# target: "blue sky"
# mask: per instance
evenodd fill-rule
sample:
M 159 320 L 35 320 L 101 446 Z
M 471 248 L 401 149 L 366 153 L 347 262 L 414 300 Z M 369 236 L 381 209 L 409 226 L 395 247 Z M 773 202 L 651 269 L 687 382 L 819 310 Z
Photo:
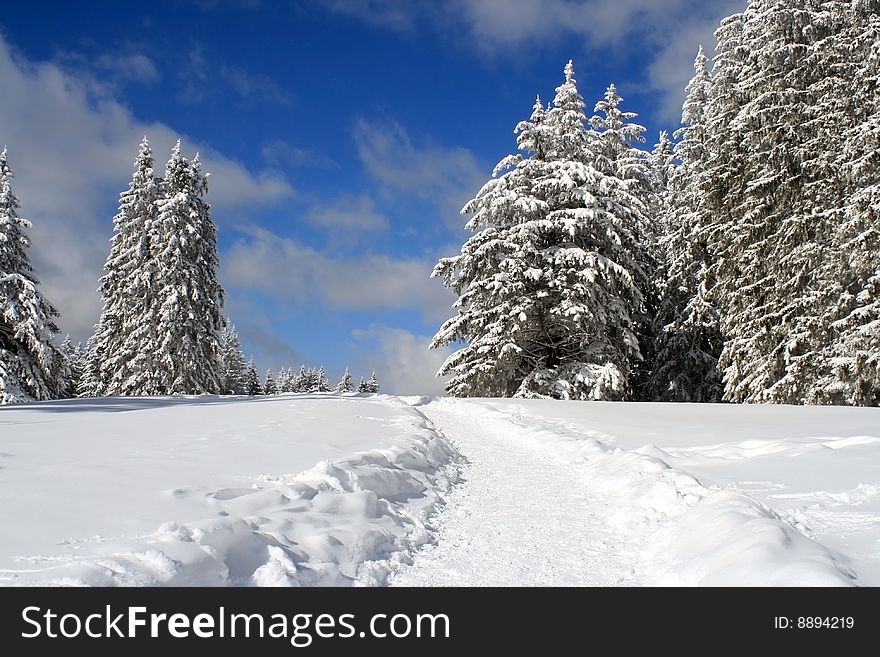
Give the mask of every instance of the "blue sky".
M 177 137 L 188 156 L 199 151 L 211 176 L 209 197 L 220 236 L 221 279 L 228 296 L 226 309 L 241 335 L 246 355 L 255 355 L 261 368 L 323 363 L 334 378 L 349 364 L 357 377 L 376 368 L 387 392 L 437 393 L 442 385 L 433 375 L 446 354 L 424 346 L 450 312 L 451 295 L 429 274 L 439 256 L 455 254 L 466 237 L 458 210 L 488 177 L 497 160 L 515 149 L 513 126 L 529 115 L 536 94 L 551 101 L 567 59 L 574 59 L 579 87 L 590 108 L 612 81 L 648 131 L 649 148 L 660 129 L 675 130 L 697 45 L 713 48 L 712 32 L 719 19 L 744 8 L 745 0 L 192 0 L 157 0 L 151 3 L 105 2 L 7 3 L 0 16 L 0 142 L 7 144 L 24 215 L 34 221 L 32 256 L 47 296 L 61 310 L 63 330 L 79 341 L 88 336 L 100 310 L 96 287 L 105 257 L 118 195 L 127 185 L 140 137 L 149 136 L 160 171 Z

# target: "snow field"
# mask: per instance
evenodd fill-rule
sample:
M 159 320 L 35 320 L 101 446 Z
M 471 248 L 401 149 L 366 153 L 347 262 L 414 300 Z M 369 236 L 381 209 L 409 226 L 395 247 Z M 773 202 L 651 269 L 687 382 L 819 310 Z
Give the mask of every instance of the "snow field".
M 163 585 L 262 586 L 380 585 L 414 586 L 677 585 L 818 586 L 880 586 L 880 409 L 730 405 L 563 402 L 547 400 L 449 399 L 317 394 L 247 398 L 190 397 L 80 399 L 0 408 L 0 490 L 4 496 L 0 526 L 0 585 L 159 586 Z
M 122 399 L 79 401 L 4 408 L 0 414 L 4 459 L 0 482 L 16 491 L 22 506 L 6 505 L 0 539 L 4 547 L 0 583 L 8 585 L 172 586 L 277 585 L 382 585 L 389 571 L 427 539 L 426 519 L 455 477 L 455 453 L 419 412 L 389 397 L 298 395 L 259 400 L 206 398 Z M 327 458 L 302 472 L 303 461 L 313 464 L 318 453 Z

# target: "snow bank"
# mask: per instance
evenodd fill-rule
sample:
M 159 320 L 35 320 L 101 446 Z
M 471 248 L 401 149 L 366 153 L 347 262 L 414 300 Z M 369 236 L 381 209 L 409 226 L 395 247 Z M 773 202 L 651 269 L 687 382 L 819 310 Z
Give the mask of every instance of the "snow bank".
M 848 558 L 820 543 L 789 514 L 782 514 L 742 490 L 707 482 L 650 440 L 662 443 L 655 424 L 639 412 L 645 409 L 635 404 L 570 404 L 543 401 L 497 402 L 487 401 L 460 402 L 473 404 L 473 413 L 494 413 L 499 423 L 512 422 L 519 437 L 535 448 L 567 462 L 576 463 L 596 495 L 595 500 L 607 504 L 608 521 L 631 536 L 634 549 L 640 552 L 645 563 L 651 564 L 651 571 L 643 574 L 644 583 L 662 585 L 710 585 L 781 586 L 852 585 L 858 577 Z M 595 418 L 603 413 L 611 415 L 616 423 L 634 427 L 625 439 L 618 433 L 606 433 L 596 428 L 604 424 Z M 655 404 L 652 411 L 676 414 L 675 426 L 681 431 L 690 425 L 679 414 L 687 411 L 680 406 Z M 794 441 L 786 447 L 764 445 L 765 454 L 778 453 L 788 448 L 794 453 L 805 453 L 803 441 Z M 716 445 L 708 449 L 696 445 L 719 458 L 731 458 L 731 448 Z M 870 443 L 874 440 L 863 437 L 839 443 L 853 445 Z M 737 426 L 726 426 L 723 431 L 735 431 Z
M 390 570 L 411 558 L 411 553 L 428 539 L 427 522 L 444 491 L 455 481 L 457 454 L 420 413 L 390 396 L 369 398 L 315 398 L 288 396 L 275 401 L 272 409 L 261 407 L 281 424 L 285 417 L 299 417 L 299 438 L 308 437 L 330 450 L 364 442 L 345 433 L 365 427 L 373 442 L 383 445 L 325 461 L 299 474 L 263 474 L 252 477 L 250 484 L 212 488 L 193 485 L 168 489 L 165 496 L 190 502 L 181 509 L 202 508 L 201 519 L 164 522 L 158 529 L 142 535 L 67 539 L 56 544 L 66 548 L 61 554 L 14 555 L 14 567 L 0 570 L 0 581 L 6 585 L 169 586 L 242 586 L 383 585 Z M 257 402 L 245 402 L 213 410 L 242 425 L 232 441 L 223 441 L 211 455 L 227 464 L 247 455 L 265 437 L 245 430 L 241 415 Z M 192 413 L 187 428 L 196 441 L 211 433 L 204 428 L 210 412 Z M 78 511 L 82 514 L 102 515 L 98 497 L 110 491 L 93 489 L 90 501 L 99 506 Z M 153 409 L 154 432 L 169 419 L 167 410 Z M 82 426 L 101 432 L 102 416 L 91 416 Z M 65 477 L 86 486 L 90 483 L 56 464 Z M 302 431 L 302 422 L 312 429 L 323 424 L 323 430 L 310 436 Z M 284 467 L 285 449 L 278 443 L 277 467 Z M 91 445 L 112 448 L 105 439 L 92 437 Z M 28 532 L 27 526 L 7 527 L 4 532 Z M 148 467 L 162 467 L 162 460 L 153 458 Z M 2 435 L 15 451 L 21 444 Z M 42 485 L 51 494 L 51 482 Z

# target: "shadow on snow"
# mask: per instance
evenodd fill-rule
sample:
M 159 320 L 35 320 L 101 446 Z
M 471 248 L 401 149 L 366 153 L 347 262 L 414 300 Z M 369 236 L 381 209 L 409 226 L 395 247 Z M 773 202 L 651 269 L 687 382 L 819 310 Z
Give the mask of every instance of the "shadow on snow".
M 281 400 L 287 398 L 293 400 L 322 400 L 372 397 L 372 393 L 356 393 L 342 396 L 330 393 L 285 393 L 278 395 L 260 396 L 228 395 L 230 396 L 206 395 L 154 396 L 107 397 L 65 399 L 0 406 L 0 413 L 11 411 L 29 411 L 66 413 L 89 412 L 121 412 L 145 410 L 177 406 L 249 403 Z

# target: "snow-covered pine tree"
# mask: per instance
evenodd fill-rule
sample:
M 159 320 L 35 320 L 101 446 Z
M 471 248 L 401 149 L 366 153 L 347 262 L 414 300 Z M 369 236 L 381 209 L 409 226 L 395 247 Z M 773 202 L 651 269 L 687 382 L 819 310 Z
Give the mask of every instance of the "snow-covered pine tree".
M 223 394 L 247 395 L 245 383 L 245 363 L 239 337 L 233 325 L 228 318 L 224 318 L 220 334 L 221 346 L 221 359 L 224 375 Z
M 100 395 L 103 388 L 100 381 L 99 374 L 99 369 L 100 359 L 97 354 L 94 344 L 94 337 L 92 336 L 87 341 L 83 350 L 82 363 L 82 372 L 77 386 L 76 393 L 76 397 L 95 397 Z
M 354 390 L 351 373 L 347 366 L 342 377 L 336 386 L 335 391 L 337 393 L 349 393 Z
M 67 376 L 60 396 L 64 398 L 73 398 L 77 397 L 78 388 L 82 377 L 84 364 L 84 352 L 81 344 L 73 345 L 69 333 L 61 344 L 61 350 L 67 360 L 68 368 Z
M 669 183 L 676 169 L 674 144 L 667 131 L 660 131 L 659 138 L 650 155 L 649 166 L 653 183 L 653 194 L 661 200 L 660 207 L 665 210 L 669 189 Z M 662 222 L 665 217 L 663 213 L 659 213 L 658 219 Z M 663 229 L 659 225 L 658 230 Z
M 278 394 L 282 394 L 290 391 L 290 377 L 288 376 L 287 369 L 281 366 L 275 379 L 275 388 Z
M 635 325 L 645 314 L 643 282 L 649 280 L 640 233 L 648 222 L 633 184 L 593 166 L 592 133 L 586 129 L 583 100 L 577 89 L 572 62 L 565 67 L 565 79 L 548 111 L 537 101 L 530 119 L 516 126 L 520 154 L 508 156 L 497 165 L 492 178 L 462 210 L 471 217 L 467 227 L 476 233 L 463 245 L 460 255 L 441 259 L 433 273 L 458 294 L 457 315 L 446 321 L 431 341 L 432 347 L 464 342 L 442 365 L 439 374 L 453 374 L 445 388 L 454 396 L 546 396 L 575 399 L 624 399 L 630 395 L 630 374 L 641 357 Z
M 155 281 L 150 320 L 156 321 L 153 341 L 142 344 L 142 350 L 154 355 L 155 361 L 151 384 L 141 390 L 141 394 L 196 394 L 218 392 L 223 386 L 223 369 L 220 356 L 221 309 L 225 294 L 217 279 L 217 258 L 216 228 L 210 216 L 210 208 L 203 198 L 207 190 L 207 176 L 202 173 L 198 153 L 190 163 L 181 155 L 179 140 L 167 164 L 157 203 L 158 216 L 150 238 L 151 255 L 154 262 Z
M 656 320 L 658 331 L 652 373 L 648 383 L 647 398 L 661 401 L 720 402 L 723 387 L 717 365 L 723 342 L 717 313 L 709 300 L 711 258 L 707 250 L 699 216 L 700 195 L 695 181 L 707 160 L 705 114 L 711 79 L 702 45 L 694 61 L 695 74 L 687 86 L 680 127 L 675 133 L 674 157 L 679 163 L 668 178 L 668 191 L 664 217 L 665 234 L 661 241 L 664 264 L 660 271 L 661 300 Z
M 305 377 L 303 381 L 303 392 L 308 392 L 310 393 L 317 392 L 319 387 L 318 370 L 310 367 L 305 370 Z
M 834 192 L 844 197 L 843 216 L 834 223 L 829 257 L 824 264 L 824 279 L 835 282 L 834 301 L 828 312 L 829 337 L 821 353 L 823 371 L 807 394 L 807 402 L 880 406 L 880 92 L 880 1 L 826 4 L 822 17 L 825 25 L 834 25 L 833 35 L 820 43 L 824 46 L 828 75 L 816 84 L 829 89 L 815 115 L 833 123 L 839 141 L 816 153 L 817 158 L 824 156 L 824 168 L 837 174 L 836 185 L 815 185 L 817 194 L 832 195 L 825 203 L 832 206 L 840 202 Z
M 593 131 L 590 146 L 591 163 L 603 173 L 620 182 L 605 191 L 610 202 L 630 213 L 630 228 L 636 237 L 628 253 L 635 266 L 630 268 L 643 299 L 641 308 L 632 314 L 633 328 L 639 343 L 640 358 L 633 363 L 630 378 L 631 397 L 638 400 L 648 398 L 647 383 L 654 360 L 653 348 L 657 327 L 654 323 L 659 303 L 656 274 L 659 259 L 652 252 L 657 250 L 659 238 L 658 217 L 662 215 L 664 195 L 662 190 L 658 193 L 659 184 L 654 174 L 651 155 L 638 146 L 645 142 L 645 127 L 633 121 L 637 117 L 637 113 L 621 110 L 623 99 L 619 95 L 615 85 L 611 84 L 597 103 L 589 123 Z M 662 143 L 662 134 L 657 156 L 670 146 Z M 661 175 L 668 173 L 668 161 Z
M 75 349 L 69 334 L 66 334 L 60 346 L 60 350 L 67 362 L 67 375 L 63 382 L 58 396 L 61 398 L 70 398 L 75 396 L 75 389 L 77 384 L 76 377 L 76 369 L 74 365 Z
M 263 394 L 268 395 L 272 395 L 277 394 L 278 391 L 276 385 L 274 376 L 272 370 L 268 369 L 266 373 L 263 385 Z
M 831 366 L 825 353 L 836 332 L 834 312 L 841 294 L 840 273 L 827 265 L 839 257 L 833 251 L 837 230 L 843 223 L 849 184 L 837 155 L 848 149 L 841 139 L 855 119 L 850 102 L 855 78 L 842 73 L 850 56 L 840 58 L 839 35 L 862 14 L 866 18 L 877 12 L 863 3 L 822 2 L 818 0 L 751 0 L 744 12 L 722 23 L 706 117 L 709 156 L 700 177 L 701 221 L 716 263 L 712 272 L 717 280 L 710 293 L 720 314 L 725 343 L 719 362 L 725 373 L 725 400 L 741 402 L 803 403 L 811 398 L 811 391 Z
M 298 393 L 303 393 L 308 392 L 309 378 L 304 364 L 301 364 L 301 367 L 297 375 L 293 376 L 292 391 Z
M 293 369 L 282 367 L 278 369 L 278 376 L 275 380 L 275 387 L 279 393 L 283 393 L 294 392 L 293 385 Z
M 68 372 L 66 358 L 52 338 L 59 330 L 55 321 L 59 314 L 38 289 L 38 283 L 28 253 L 30 242 L 25 232 L 32 226 L 30 222 L 19 215 L 20 203 L 12 189 L 13 172 L 9 165 L 7 151 L 5 147 L 0 154 L 0 404 L 51 399 L 63 393 Z
M 364 391 L 368 393 L 377 393 L 380 391 L 380 387 L 378 381 L 375 371 L 372 371 L 370 378 L 366 382 L 364 387 Z
M 331 392 L 331 390 L 326 374 L 324 367 L 320 366 L 316 373 L 316 391 L 322 393 Z
M 251 357 L 247 362 L 243 379 L 245 394 L 252 396 L 262 395 L 263 391 L 253 357 Z
M 95 361 L 89 366 L 96 372 L 87 387 L 89 396 L 100 394 L 114 395 L 149 394 L 157 384 L 151 380 L 155 354 L 144 349 L 145 345 L 155 343 L 155 322 L 150 321 L 150 303 L 153 297 L 154 270 L 150 241 L 157 217 L 156 203 L 159 185 L 154 175 L 154 161 L 148 139 L 143 137 L 134 166 L 134 172 L 128 189 L 120 194 L 118 211 L 113 219 L 114 231 L 100 286 L 102 309 L 89 355 Z

